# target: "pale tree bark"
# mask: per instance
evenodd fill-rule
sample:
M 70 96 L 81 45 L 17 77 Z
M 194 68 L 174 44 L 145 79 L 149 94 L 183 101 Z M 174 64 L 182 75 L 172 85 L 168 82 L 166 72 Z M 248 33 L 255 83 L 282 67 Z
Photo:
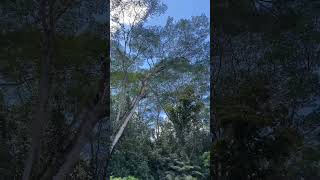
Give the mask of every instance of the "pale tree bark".
M 162 71 L 164 67 L 164 64 L 162 64 L 157 67 L 149 72 L 145 77 L 141 84 L 140 90 L 138 94 L 133 100 L 129 109 L 125 114 L 122 119 L 122 124 L 114 137 L 110 147 L 110 153 L 111 155 L 114 149 L 114 148 L 123 134 L 124 131 L 128 123 L 132 117 L 139 103 L 144 96 L 145 96 L 151 77 Z
M 130 109 L 128 113 L 126 113 L 123 119 L 123 122 L 121 126 L 117 132 L 113 140 L 110 149 L 111 154 L 115 146 L 118 142 L 124 131 L 130 119 L 131 119 L 134 112 L 140 101 L 143 97 L 145 94 L 145 92 L 147 87 L 147 83 L 145 80 L 142 84 L 142 86 L 140 92 L 136 97 L 132 103 L 130 107 Z
M 110 144 L 109 151 L 105 156 L 103 162 L 104 160 L 104 166 L 102 175 L 103 176 L 99 178 L 105 180 L 108 180 L 110 179 L 108 172 L 108 168 L 112 154 L 115 148 L 123 134 L 124 131 L 132 117 L 140 101 L 145 97 L 147 89 L 148 88 L 151 77 L 154 76 L 163 70 L 165 65 L 163 64 L 160 65 L 149 72 L 142 81 L 141 84 L 139 93 L 136 96 L 131 103 L 129 110 L 125 113 L 121 119 L 122 123 L 120 127 Z
M 103 96 L 102 100 L 96 105 L 92 108 L 88 108 L 82 111 L 83 112 L 79 117 L 78 121 L 82 122 L 77 135 L 74 139 L 70 146 L 69 150 L 66 155 L 63 161 L 64 163 L 60 167 L 56 174 L 53 178 L 53 180 L 58 180 L 66 178 L 68 174 L 72 172 L 73 168 L 80 159 L 80 153 L 84 145 L 89 142 L 89 138 L 94 127 L 101 117 L 105 109 L 103 106 L 111 101 L 105 102 L 105 96 Z M 122 121 L 123 122 L 116 134 L 110 145 L 109 151 L 105 157 L 104 162 L 104 171 L 101 179 L 109 179 L 108 172 L 107 170 L 109 165 L 111 156 L 114 149 L 117 144 L 122 136 L 125 129 L 132 116 L 138 105 L 141 100 L 145 96 L 148 85 L 151 77 L 162 71 L 164 67 L 163 64 L 148 72 L 141 84 L 140 90 L 138 94 L 131 103 L 131 105 L 127 113 L 123 116 Z M 104 86 L 105 91 L 109 90 L 109 85 Z M 111 119 L 108 119 L 106 123 L 110 123 Z M 105 95 L 109 93 L 104 93 Z

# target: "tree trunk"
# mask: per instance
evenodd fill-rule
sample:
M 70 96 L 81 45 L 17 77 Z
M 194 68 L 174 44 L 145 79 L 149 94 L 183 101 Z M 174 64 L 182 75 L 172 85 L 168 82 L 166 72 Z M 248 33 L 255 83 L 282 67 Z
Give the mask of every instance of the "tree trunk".
M 110 121 L 109 116 L 110 112 L 109 107 L 110 109 L 110 90 L 109 86 L 110 78 L 108 73 L 110 72 L 110 66 L 108 66 L 110 62 L 110 58 L 102 58 L 102 63 L 101 68 L 102 76 L 100 80 L 100 86 L 97 93 L 98 101 L 95 103 L 89 103 L 88 107 L 84 109 L 82 115 L 79 116 L 81 124 L 77 134 L 73 139 L 70 145 L 70 147 L 66 153 L 62 166 L 58 170 L 56 174 L 53 178 L 53 180 L 58 180 L 65 179 L 69 173 L 71 173 L 74 167 L 78 161 L 80 157 L 80 153 L 83 147 L 89 140 L 91 134 L 98 121 L 106 116 L 107 116 L 107 121 Z
M 136 110 L 136 106 L 137 108 L 139 102 L 142 98 L 144 94 L 144 90 L 142 90 L 141 94 L 137 96 L 131 107 L 130 111 L 128 112 L 124 118 L 124 120 L 114 139 L 112 142 L 110 149 L 111 154 L 112 153 L 116 144 L 117 144 L 123 133 L 129 121 L 132 117 L 135 110 Z M 142 87 L 142 89 L 144 89 L 147 87 Z
M 54 30 L 53 9 L 53 5 L 50 1 L 46 1 L 41 1 L 39 14 L 41 19 L 41 23 L 43 30 L 43 41 L 42 47 L 43 53 L 41 63 L 40 77 L 39 88 L 39 97 L 38 101 L 39 101 L 36 111 L 35 116 L 31 124 L 32 139 L 31 144 L 31 149 L 28 158 L 25 163 L 25 166 L 23 174 L 23 180 L 28 180 L 32 175 L 32 170 L 37 168 L 39 162 L 41 146 L 41 142 L 40 141 L 42 132 L 47 121 L 48 117 L 48 109 L 47 104 L 48 106 L 49 92 L 49 84 L 50 64 L 53 59 L 53 54 Z
M 88 137 L 95 124 L 94 122 L 95 122 L 96 117 L 92 114 L 87 118 L 91 119 L 85 122 L 80 130 L 80 134 L 76 140 L 75 144 L 71 149 L 71 150 L 67 155 L 65 161 L 59 169 L 57 173 L 53 178 L 53 180 L 59 180 L 66 179 L 67 176 L 72 170 L 78 161 L 80 157 L 80 153 L 82 149 L 82 148 L 88 140 L 90 138 Z
M 107 156 L 108 156 L 105 160 L 105 165 L 104 165 L 102 177 L 98 180 L 110 180 L 110 172 L 109 167 L 111 156 L 110 152 Z

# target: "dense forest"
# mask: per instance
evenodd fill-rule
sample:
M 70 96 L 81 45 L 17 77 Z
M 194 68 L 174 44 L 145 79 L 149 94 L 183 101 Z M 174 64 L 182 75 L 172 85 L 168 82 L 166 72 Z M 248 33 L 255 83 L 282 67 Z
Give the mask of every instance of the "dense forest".
M 155 26 L 147 25 L 148 20 L 165 12 L 167 6 L 158 0 L 141 0 L 111 1 L 110 7 L 108 1 L 72 0 L 68 1 L 58 0 L 54 1 L 44 0 L 37 1 L 29 0 L 7 1 L 0 2 L 1 12 L 1 48 L 0 81 L 1 105 L 0 114 L 1 124 L 0 177 L 5 180 L 14 179 L 32 180 L 91 179 L 156 179 L 209 179 L 209 153 L 210 149 L 209 110 L 209 18 L 203 15 L 185 19 L 174 19 L 170 17 L 163 26 Z M 111 8 L 109 22 L 107 9 Z
M 209 19 L 204 16 L 199 16 L 189 19 L 175 20 L 169 17 L 164 26 L 151 26 L 145 25 L 151 17 L 161 15 L 166 9 L 165 4 L 160 4 L 147 10 L 140 7 L 130 7 L 130 4 L 124 4 L 112 13 L 111 25 L 115 30 L 111 31 L 111 98 L 112 102 L 111 117 L 114 131 L 119 129 L 117 136 L 123 134 L 112 153 L 110 168 L 112 175 L 117 177 L 132 176 L 138 179 L 205 179 L 209 177 L 209 152 L 210 148 L 209 127 Z M 121 21 L 120 9 L 125 9 L 132 17 Z M 132 15 L 137 12 L 140 16 Z M 123 25 L 124 21 L 128 24 Z
M 320 178 L 320 63 L 319 59 L 320 45 L 320 3 L 316 0 L 217 0 L 211 1 L 211 17 L 200 15 L 185 19 L 168 18 L 164 25 L 150 25 L 150 20 L 163 15 L 169 7 L 160 0 L 74 0 L 1 0 L 0 6 L 0 180 L 61 180 L 65 179 L 76 180 L 92 179 L 99 180 L 266 180 L 311 180 Z
M 320 118 L 319 50 L 320 34 L 319 17 L 320 1 L 308 0 L 240 0 L 236 1 L 232 0 L 221 1 L 217 0 L 212 7 L 211 53 L 211 83 L 212 87 L 211 92 L 211 130 L 213 137 L 213 144 L 211 148 L 211 165 L 212 179 L 224 180 L 229 179 L 286 179 L 294 180 L 306 179 L 311 180 L 320 178 L 320 143 Z

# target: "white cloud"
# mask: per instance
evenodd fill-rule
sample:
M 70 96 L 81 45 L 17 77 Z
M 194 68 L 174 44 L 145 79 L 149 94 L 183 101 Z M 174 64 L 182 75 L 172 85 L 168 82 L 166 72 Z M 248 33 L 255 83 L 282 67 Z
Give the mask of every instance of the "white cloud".
M 110 14 L 111 16 L 111 20 L 110 24 L 111 28 L 111 32 L 115 32 L 116 31 L 122 26 L 127 26 L 127 25 L 131 26 L 136 24 L 143 20 L 147 14 L 148 10 L 147 4 L 146 4 L 145 0 L 112 0 L 111 2 L 111 6 L 112 10 Z

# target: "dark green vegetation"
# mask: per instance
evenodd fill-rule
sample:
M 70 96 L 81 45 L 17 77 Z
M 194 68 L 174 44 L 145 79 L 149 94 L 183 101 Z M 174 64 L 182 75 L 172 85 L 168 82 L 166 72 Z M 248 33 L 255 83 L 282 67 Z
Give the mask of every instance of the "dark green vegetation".
M 116 177 L 133 176 L 139 179 L 173 179 L 209 179 L 208 157 L 207 153 L 210 149 L 209 126 L 209 108 L 208 104 L 209 82 L 209 44 L 208 40 L 209 34 L 209 22 L 206 16 L 198 16 L 188 20 L 174 20 L 170 17 L 164 26 L 146 26 L 143 21 L 132 27 L 124 27 L 112 35 L 112 65 L 111 69 L 112 107 L 112 119 L 116 119 L 113 126 L 116 131 L 126 125 L 123 136 L 115 147 L 110 164 L 112 175 Z M 150 17 L 154 14 L 160 14 L 164 7 L 159 7 L 150 12 Z M 131 116 L 127 111 L 135 106 L 136 99 L 140 100 Z M 131 117 L 127 125 L 124 123 L 127 117 Z
M 216 0 L 213 12 L 213 50 L 212 63 L 213 73 L 211 81 L 212 87 L 212 105 L 213 115 L 211 119 L 211 130 L 214 134 L 211 152 L 211 166 L 212 178 L 220 180 L 231 179 L 319 179 L 320 166 L 319 125 L 320 89 L 319 78 L 320 74 L 319 47 L 320 41 L 319 10 L 320 6 L 319 2 L 310 0 L 294 0 L 290 1 L 274 0 L 240 0 L 236 1 L 230 0 L 222 1 Z
M 161 14 L 166 7 L 157 0 L 147 0 L 140 4 L 148 10 L 143 17 L 139 17 L 134 24 L 121 24 L 121 19 L 112 19 L 121 25 L 111 35 L 111 45 L 105 33 L 108 26 L 103 17 L 108 17 L 104 10 L 109 9 L 106 1 L 72 0 L 38 0 L 24 0 L 12 1 L 6 0 L 0 2 L 0 128 L 0 179 L 46 180 L 77 179 L 124 179 L 128 180 L 143 179 L 151 180 L 172 179 L 209 179 L 209 149 L 210 151 L 208 93 L 209 87 L 209 45 L 208 41 L 209 29 L 208 18 L 204 16 L 194 17 L 188 20 L 174 20 L 170 17 L 164 27 L 145 26 L 146 19 Z M 111 6 L 111 10 L 130 5 L 123 1 L 118 1 Z M 111 59 L 107 58 L 109 46 Z M 111 60 L 111 71 L 107 68 Z M 139 11 L 139 4 L 135 6 Z M 107 116 L 111 110 L 111 117 Z

